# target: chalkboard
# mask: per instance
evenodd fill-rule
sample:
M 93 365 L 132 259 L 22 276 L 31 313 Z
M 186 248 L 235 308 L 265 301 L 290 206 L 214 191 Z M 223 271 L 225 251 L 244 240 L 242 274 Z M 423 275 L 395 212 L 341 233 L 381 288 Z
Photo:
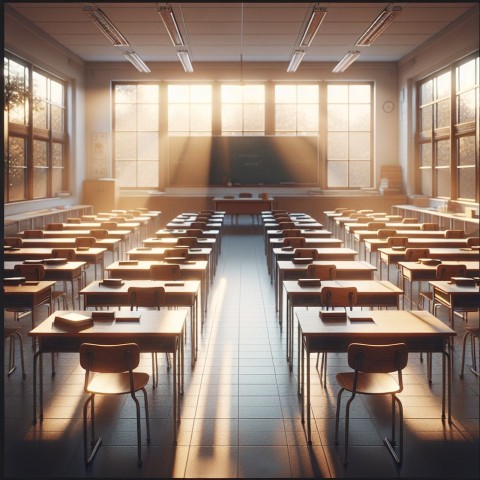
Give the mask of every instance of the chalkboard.
M 318 138 L 310 136 L 253 136 L 231 137 L 220 136 L 216 137 L 170 137 L 168 147 L 168 186 L 204 186 L 225 185 L 228 180 L 235 185 L 286 185 L 290 184 L 319 185 Z

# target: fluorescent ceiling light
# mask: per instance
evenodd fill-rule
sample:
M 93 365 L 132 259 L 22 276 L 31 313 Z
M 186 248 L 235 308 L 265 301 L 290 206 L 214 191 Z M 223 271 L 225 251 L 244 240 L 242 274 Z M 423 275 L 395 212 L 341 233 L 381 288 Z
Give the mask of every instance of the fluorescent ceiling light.
M 178 49 L 177 54 L 182 65 L 184 69 L 184 71 L 189 73 L 193 72 L 193 67 L 187 50 L 179 50 Z
M 327 11 L 325 8 L 320 8 L 317 4 L 314 8 L 307 25 L 304 33 L 300 42 L 300 46 L 304 47 L 309 46 L 312 42 L 315 35 L 320 25 L 324 19 L 326 15 Z
M 355 45 L 358 46 L 370 46 L 387 28 L 393 21 L 396 16 L 401 12 L 401 7 L 395 7 L 391 10 L 383 10 L 380 14 L 370 26 L 357 41 Z
M 178 26 L 178 24 L 175 18 L 174 13 L 170 6 L 166 6 L 164 7 L 159 7 L 158 12 L 161 18 L 174 45 L 175 46 L 184 46 L 184 42 Z
M 113 45 L 118 46 L 130 46 L 126 39 L 117 28 L 110 20 L 104 12 L 95 6 L 85 6 L 83 10 L 88 13 L 88 14 L 96 25 L 100 30 L 109 40 Z
M 335 67 L 333 70 L 333 73 L 338 73 L 343 72 L 357 59 L 361 52 L 357 51 L 349 51 L 340 61 Z
M 295 72 L 297 69 L 303 58 L 305 54 L 305 50 L 295 50 L 294 54 L 293 54 L 286 72 Z
M 131 62 L 139 72 L 145 73 L 149 73 L 151 71 L 149 68 L 139 56 L 134 52 L 125 52 L 124 54 L 125 58 Z

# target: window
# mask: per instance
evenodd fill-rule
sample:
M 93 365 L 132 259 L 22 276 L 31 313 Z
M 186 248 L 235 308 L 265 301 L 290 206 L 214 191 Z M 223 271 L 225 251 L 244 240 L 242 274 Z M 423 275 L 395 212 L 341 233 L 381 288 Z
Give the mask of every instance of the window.
M 332 188 L 353 188 L 370 187 L 372 183 L 373 149 L 372 144 L 372 84 L 328 84 L 327 89 L 327 187 Z
M 417 138 L 418 166 L 420 174 L 419 192 L 428 196 L 448 199 L 474 201 L 478 198 L 478 137 L 477 124 L 479 89 L 479 57 L 471 57 L 453 65 L 447 69 L 424 80 L 418 84 L 419 97 L 418 108 L 418 133 Z
M 319 125 L 319 89 L 317 85 L 275 85 L 275 133 L 278 135 L 318 135 Z
M 8 140 L 5 146 L 5 172 L 4 199 L 6 203 L 32 199 L 54 197 L 66 189 L 67 145 L 65 96 L 67 87 L 62 81 L 28 63 L 7 54 L 4 59 L 5 96 L 6 114 L 8 121 Z
M 262 85 L 221 85 L 221 115 L 222 135 L 235 135 L 239 136 L 244 135 L 265 135 L 265 87 Z
M 168 132 L 170 136 L 207 136 L 212 134 L 212 87 L 209 85 L 168 85 Z
M 160 96 L 160 87 L 156 84 L 114 84 L 114 151 L 115 175 L 120 187 L 141 188 L 159 187 L 159 140 L 160 110 L 159 106 Z

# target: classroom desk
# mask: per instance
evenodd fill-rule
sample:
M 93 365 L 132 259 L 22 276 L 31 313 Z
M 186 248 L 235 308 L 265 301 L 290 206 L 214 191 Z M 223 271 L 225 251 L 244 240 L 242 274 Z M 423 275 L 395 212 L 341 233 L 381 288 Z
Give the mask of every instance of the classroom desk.
M 479 258 L 479 251 L 469 248 L 464 247 L 458 248 L 435 248 L 437 247 L 430 248 L 433 244 L 433 240 L 430 240 L 430 245 L 427 243 L 424 248 L 429 248 L 430 256 L 428 257 L 443 260 L 474 260 Z M 379 262 L 379 268 L 380 280 L 382 277 L 382 263 L 385 263 L 387 267 L 387 279 L 389 279 L 389 268 L 391 264 L 396 264 L 400 261 L 405 261 L 405 249 L 396 249 L 387 247 L 378 249 L 378 253 L 380 254 Z
M 114 278 L 120 278 L 126 280 L 150 280 L 150 267 L 153 265 L 169 265 L 170 263 L 159 260 L 153 260 L 145 261 L 132 259 L 131 261 L 121 262 L 115 262 L 106 267 L 109 277 Z M 181 280 L 199 280 L 201 283 L 201 304 L 206 313 L 208 298 L 208 288 L 209 282 L 207 281 L 209 277 L 208 265 L 208 261 L 202 260 L 194 261 L 190 259 L 182 263 L 179 262 Z
M 132 342 L 138 344 L 141 352 L 147 352 L 168 353 L 173 355 L 173 417 L 174 439 L 176 443 L 176 432 L 177 424 L 180 420 L 180 412 L 178 396 L 183 393 L 184 360 L 183 339 L 187 312 L 165 310 L 157 311 L 141 310 L 140 321 L 118 321 L 110 319 L 95 319 L 93 325 L 81 330 L 59 327 L 54 324 L 55 317 L 68 311 L 56 311 L 28 334 L 38 340 L 38 349 L 34 356 L 33 377 L 33 418 L 35 424 L 37 419 L 37 364 L 39 373 L 39 419 L 43 420 L 43 360 L 43 353 L 78 352 L 80 345 L 84 343 L 113 344 L 127 343 Z M 84 310 L 75 313 L 86 314 Z
M 86 221 L 82 220 L 81 223 L 63 223 L 63 230 L 70 230 L 83 229 L 87 230 L 96 229 L 103 229 L 102 222 L 111 222 L 116 223 L 116 226 L 109 226 L 107 230 L 111 231 L 116 230 L 128 230 L 131 235 L 135 237 L 135 241 L 139 242 L 141 237 L 145 236 L 148 232 L 148 224 L 143 224 L 142 222 L 130 220 L 131 221 L 117 223 L 114 216 L 113 218 L 100 218 L 92 219 L 92 221 Z
M 413 282 L 427 282 L 436 279 L 436 266 L 426 265 L 416 262 L 408 262 L 400 261 L 398 264 L 402 280 L 402 284 L 401 288 L 405 293 L 405 281 L 409 281 L 409 288 L 410 308 L 412 308 L 412 298 Z M 462 261 L 442 261 L 442 264 L 461 264 L 466 266 L 467 270 L 467 276 L 472 277 L 480 275 L 480 265 L 478 261 Z
M 30 259 L 44 259 L 52 257 L 52 248 L 23 248 L 13 249 L 4 248 L 4 260 L 9 261 L 22 261 Z M 79 250 L 75 248 L 76 260 L 85 262 L 88 264 L 93 264 L 95 269 L 95 280 L 97 277 L 97 264 L 99 264 L 101 268 L 101 273 L 103 276 L 104 268 L 104 255 L 107 249 L 103 248 L 92 247 L 85 250 Z
M 269 211 L 273 210 L 274 198 L 270 197 L 267 200 L 259 197 L 245 198 L 236 197 L 232 198 L 220 197 L 214 197 L 213 200 L 214 206 L 214 210 L 220 210 L 230 215 L 252 215 L 256 216 L 260 215 L 262 211 L 269 210 Z
M 462 286 L 451 283 L 449 281 L 433 280 L 435 281 L 428 281 L 432 289 L 432 310 L 435 303 L 440 303 L 449 309 L 449 317 L 451 328 L 454 329 L 454 313 L 457 308 L 459 311 L 467 309 L 476 310 L 480 309 L 480 287 L 478 284 L 473 286 Z
M 215 239 L 216 241 L 214 249 L 215 249 L 217 258 L 221 251 L 221 246 L 222 238 L 221 231 L 217 229 L 212 229 L 208 230 L 201 230 L 201 232 L 197 238 L 201 240 L 206 239 Z M 174 238 L 183 237 L 187 237 L 187 229 L 162 229 L 156 231 L 154 236 L 151 239 Z M 150 238 L 142 241 L 144 242 L 149 240 Z
M 316 246 L 307 244 L 304 248 L 314 248 L 317 252 L 317 260 L 350 260 L 352 261 L 357 259 L 358 253 L 354 250 L 349 248 L 341 247 L 341 241 L 336 239 L 322 239 L 326 240 L 323 244 L 316 242 Z M 269 255 L 266 259 L 270 261 L 269 268 L 269 272 L 274 279 L 276 275 L 276 266 L 278 261 L 283 260 L 291 260 L 295 258 L 295 253 L 296 249 L 290 249 L 287 247 L 269 248 Z
M 179 220 L 177 221 L 171 221 L 165 225 L 165 229 L 175 229 L 173 230 L 181 229 L 185 229 L 198 228 L 196 227 L 192 227 L 192 223 L 195 223 L 195 221 L 187 221 Z M 205 227 L 207 229 L 215 229 L 222 230 L 222 223 L 214 221 L 207 221 Z
M 57 265 L 52 265 L 45 263 L 43 265 L 45 269 L 45 275 L 44 279 L 59 282 L 70 282 L 71 286 L 71 296 L 73 309 L 75 307 L 75 296 L 74 287 L 75 279 L 78 283 L 78 292 L 81 288 L 82 278 L 82 272 L 86 266 L 86 262 L 73 261 Z M 12 261 L 4 261 L 4 273 L 8 276 L 13 276 L 14 272 L 14 266 L 18 264 L 18 262 Z M 81 307 L 79 297 L 79 308 Z
M 3 290 L 4 290 L 3 299 L 4 305 L 2 306 L 6 309 L 10 308 L 23 307 L 31 309 L 31 314 L 32 328 L 34 328 L 36 319 L 35 308 L 43 304 L 47 305 L 52 312 L 52 289 L 56 282 L 54 281 L 40 281 L 38 282 L 26 283 L 18 285 L 4 285 Z
M 294 311 L 295 307 L 318 307 L 322 306 L 320 299 L 322 288 L 326 286 L 341 287 L 357 287 L 357 302 L 354 307 L 373 307 L 392 308 L 399 309 L 399 297 L 403 295 L 403 291 L 388 281 L 366 280 L 333 280 L 331 281 L 322 281 L 320 286 L 300 286 L 297 281 L 283 281 L 283 287 L 286 293 L 287 347 L 287 357 L 291 371 L 293 367 L 293 356 L 294 350 L 293 346 L 294 332 Z M 283 305 L 281 305 L 279 314 L 280 320 L 282 324 L 282 317 Z
M 120 287 L 110 287 L 102 285 L 100 281 L 96 281 L 91 283 L 82 289 L 80 293 L 84 299 L 84 308 L 108 307 L 109 308 L 125 306 L 130 306 L 130 301 L 128 293 L 129 286 L 152 287 L 164 287 L 166 294 L 166 307 L 186 307 L 190 309 L 192 354 L 191 361 L 193 367 L 197 356 L 198 341 L 198 316 L 200 316 L 201 324 L 203 324 L 203 317 L 202 308 L 198 309 L 199 304 L 198 300 L 200 288 L 200 281 L 196 280 L 182 281 L 162 281 L 140 280 L 125 280 Z
M 165 237 L 167 236 L 159 238 L 151 238 L 145 239 L 142 243 L 144 247 L 151 248 L 166 248 L 183 247 L 177 244 L 178 237 Z M 197 243 L 196 248 L 209 248 L 213 249 L 215 260 L 215 264 L 217 263 L 219 254 L 221 253 L 221 242 L 215 238 L 208 237 L 197 237 Z
M 328 260 L 318 260 L 310 262 L 314 264 L 327 265 L 335 264 L 336 268 L 336 280 L 373 280 L 373 274 L 376 269 L 376 267 L 367 262 L 354 260 L 352 261 L 338 260 L 334 261 Z M 308 264 L 296 264 L 289 260 L 283 261 L 281 260 L 277 262 L 277 274 L 275 280 L 275 289 L 276 311 L 279 311 L 280 305 L 283 300 L 283 290 L 282 285 L 285 280 L 297 280 L 300 278 L 306 278 L 306 273 Z
M 363 227 L 366 227 L 367 223 L 360 223 L 355 220 L 357 219 L 352 219 L 350 216 L 346 217 L 340 215 L 334 218 L 334 232 L 335 236 L 339 236 L 345 240 L 346 238 L 346 234 L 345 225 L 350 224 L 363 225 Z M 369 222 L 387 222 L 390 220 L 384 215 L 377 215 L 367 214 L 365 215 L 361 215 L 370 218 Z
M 404 236 L 408 237 L 408 248 L 426 248 L 430 246 L 434 246 L 438 248 L 456 248 L 467 247 L 467 239 L 463 239 L 445 238 L 443 232 L 427 231 L 410 231 L 399 233 L 397 236 L 403 237 Z M 384 248 L 388 246 L 388 239 L 370 238 L 366 238 L 363 240 L 365 251 L 365 257 L 369 253 L 370 262 L 372 253 L 376 253 L 379 248 Z
M 347 243 L 354 248 L 356 248 L 356 242 L 360 243 L 366 238 L 370 238 L 378 236 L 378 229 L 373 230 L 369 230 L 367 226 L 369 224 L 361 223 L 347 223 L 344 225 L 345 235 L 345 239 L 349 238 Z M 387 229 L 396 230 L 398 235 L 409 236 L 402 232 L 413 231 L 422 231 L 422 224 L 413 224 L 397 222 L 382 222 L 386 225 L 381 229 Z
M 307 414 L 307 442 L 311 444 L 310 354 L 316 353 L 347 352 L 349 345 L 355 342 L 359 343 L 374 344 L 407 343 L 409 354 L 416 352 L 442 353 L 442 419 L 445 419 L 445 407 L 448 402 L 447 411 L 448 421 L 451 422 L 451 355 L 449 349 L 449 339 L 456 335 L 454 331 L 427 311 L 414 311 L 394 310 L 359 312 L 348 312 L 348 317 L 371 319 L 366 321 L 356 321 L 346 320 L 325 322 L 319 316 L 319 308 L 313 308 L 306 311 L 300 311 L 296 314 L 298 321 L 298 386 L 301 397 L 302 424 L 305 420 L 305 407 Z M 317 371 L 313 369 L 314 374 L 317 375 Z
M 33 248 L 76 248 L 76 239 L 72 238 L 44 238 L 34 239 L 28 238 L 26 239 L 22 239 L 22 246 L 26 248 L 30 247 Z M 113 257 L 117 253 L 118 259 L 120 255 L 120 246 L 121 240 L 119 239 L 108 238 L 96 240 L 96 247 L 103 248 L 112 253 Z

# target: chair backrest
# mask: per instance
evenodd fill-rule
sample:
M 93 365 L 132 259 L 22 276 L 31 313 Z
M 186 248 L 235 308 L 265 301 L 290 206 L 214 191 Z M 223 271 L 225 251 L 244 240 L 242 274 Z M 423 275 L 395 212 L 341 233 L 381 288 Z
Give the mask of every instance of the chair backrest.
M 397 234 L 396 230 L 390 229 L 379 229 L 377 235 L 378 238 L 381 239 L 387 239 L 391 237 L 393 237 Z
M 133 216 L 140 216 L 142 212 L 139 210 L 128 210 L 128 213 Z
M 423 223 L 421 226 L 421 230 L 430 231 L 437 231 L 439 230 L 439 226 L 438 223 Z
M 93 237 L 77 237 L 75 240 L 75 245 L 78 247 L 95 247 L 96 245 L 96 238 L 92 236 Z
M 387 218 L 389 222 L 399 222 L 401 221 L 403 217 L 400 215 L 386 215 L 386 219 Z
M 166 248 L 164 252 L 164 257 L 181 257 L 185 259 L 187 259 L 189 255 L 189 250 L 188 246 L 180 246 L 182 247 Z
M 283 246 L 289 246 L 295 248 L 300 248 L 305 246 L 306 240 L 304 237 L 285 237 L 283 241 Z
M 75 249 L 71 248 L 53 248 L 51 251 L 52 258 L 66 258 L 68 262 L 69 261 L 75 261 L 76 259 L 76 253 Z
M 346 207 L 336 207 L 335 209 L 334 207 L 334 212 L 338 213 L 342 212 L 346 210 L 348 210 L 348 208 Z
M 355 210 L 351 210 L 347 209 L 348 210 L 342 210 L 341 212 L 341 216 L 348 217 L 353 213 L 357 212 Z
M 116 216 L 114 219 L 117 224 L 122 223 L 126 223 L 127 219 L 126 217 L 122 216 Z
M 81 218 L 73 217 L 71 217 L 66 219 L 66 223 L 70 223 L 79 224 L 81 223 Z
M 43 238 L 44 236 L 44 234 L 42 230 L 25 230 L 23 234 L 23 237 L 26 238 Z
M 284 221 L 278 222 L 279 224 L 279 229 L 282 230 L 291 229 L 295 228 L 295 223 L 290 220 L 288 221 Z
M 386 223 L 384 222 L 369 222 L 367 225 L 367 229 L 370 230 L 375 230 L 386 229 Z
M 149 211 L 149 209 L 145 207 L 136 207 L 136 211 L 137 210 L 144 213 L 148 213 Z
M 192 229 L 187 229 L 186 234 L 189 237 L 197 237 L 197 238 L 203 234 L 203 230 L 202 229 L 194 228 L 190 228 Z
M 352 368 L 365 373 L 386 373 L 399 372 L 399 378 L 401 382 L 401 372 L 406 366 L 408 362 L 408 349 L 406 344 L 402 343 L 386 345 L 370 345 L 353 343 L 348 346 L 348 365 Z M 400 383 L 400 388 L 403 386 Z
M 155 264 L 150 266 L 150 280 L 179 280 L 181 272 L 179 264 L 161 264 L 155 265 Z
M 130 305 L 131 310 L 136 307 L 148 307 L 160 309 L 166 302 L 165 288 L 157 286 L 151 287 L 147 287 L 131 286 L 128 290 Z
M 294 252 L 295 257 L 300 258 L 311 258 L 314 260 L 316 260 L 318 256 L 318 250 L 315 248 L 296 248 Z
M 373 213 L 375 212 L 371 209 L 361 209 L 356 211 L 358 212 L 356 213 L 361 214 L 368 214 Z
M 414 217 L 406 217 L 402 219 L 402 223 L 418 223 L 418 218 Z
M 334 280 L 336 276 L 336 266 L 333 264 L 329 265 L 323 264 L 311 264 L 307 266 L 307 278 L 314 278 L 322 280 Z
M 205 228 L 206 230 L 206 222 L 196 221 L 194 221 L 190 223 L 191 228 L 204 230 Z
M 207 209 L 203 209 L 200 212 L 200 214 L 204 215 L 203 214 L 211 216 L 211 215 L 215 213 L 215 212 L 216 211 Z
M 299 237 L 301 234 L 301 230 L 299 229 L 294 229 L 288 228 L 290 229 L 286 229 L 282 230 L 282 236 L 285 237 Z
M 50 231 L 54 230 L 52 231 L 63 230 L 64 228 L 63 223 L 50 223 L 46 225 L 45 230 Z
M 80 355 L 80 364 L 87 372 L 106 373 L 120 373 L 130 371 L 138 367 L 140 359 L 140 350 L 137 344 L 132 343 L 116 345 L 104 345 L 84 343 L 80 345 L 79 351 Z
M 182 246 L 195 247 L 197 244 L 197 238 L 192 236 L 193 237 L 178 237 L 177 240 L 176 245 Z
M 430 250 L 427 248 L 407 248 L 405 252 L 405 261 L 410 262 L 414 262 L 419 260 L 419 258 L 429 258 L 430 256 Z
M 107 229 L 102 229 L 94 229 L 90 230 L 90 234 L 96 239 L 103 239 L 107 238 L 109 233 Z
M 446 230 L 445 233 L 445 238 L 447 238 L 460 239 L 465 237 L 465 232 L 462 230 Z
M 321 302 L 327 309 L 330 307 L 348 307 L 352 310 L 353 306 L 357 303 L 357 294 L 358 292 L 356 287 L 331 287 L 327 286 L 322 288 L 321 293 Z
M 467 238 L 467 245 L 470 247 L 475 246 L 479 246 L 480 244 L 480 237 L 471 237 Z
M 244 192 L 240 192 L 239 194 L 239 198 L 252 198 L 252 194 L 250 193 Z
M 466 265 L 462 264 L 442 264 L 442 263 L 436 266 L 436 278 L 439 280 L 449 280 L 453 277 L 463 277 L 467 276 L 467 270 Z
M 357 212 L 356 213 L 352 213 L 350 216 L 351 219 L 355 219 L 356 221 L 360 216 L 361 218 L 362 214 Z
M 20 247 L 23 245 L 23 241 L 21 237 L 5 237 L 4 240 L 4 245 L 7 246 L 16 247 Z
M 44 265 L 40 264 L 18 264 L 14 266 L 14 272 L 15 276 L 25 277 L 26 280 L 38 281 L 42 280 L 45 276 L 45 269 Z
M 394 246 L 408 247 L 408 237 L 398 236 L 394 236 L 392 237 L 388 237 L 387 240 L 387 247 L 390 248 Z
M 362 216 L 360 215 L 356 218 L 356 222 L 359 223 L 363 223 L 367 224 L 371 222 L 371 218 L 366 216 Z
M 115 230 L 119 227 L 118 226 L 117 222 L 101 222 L 100 224 L 100 228 L 102 229 L 111 230 Z

